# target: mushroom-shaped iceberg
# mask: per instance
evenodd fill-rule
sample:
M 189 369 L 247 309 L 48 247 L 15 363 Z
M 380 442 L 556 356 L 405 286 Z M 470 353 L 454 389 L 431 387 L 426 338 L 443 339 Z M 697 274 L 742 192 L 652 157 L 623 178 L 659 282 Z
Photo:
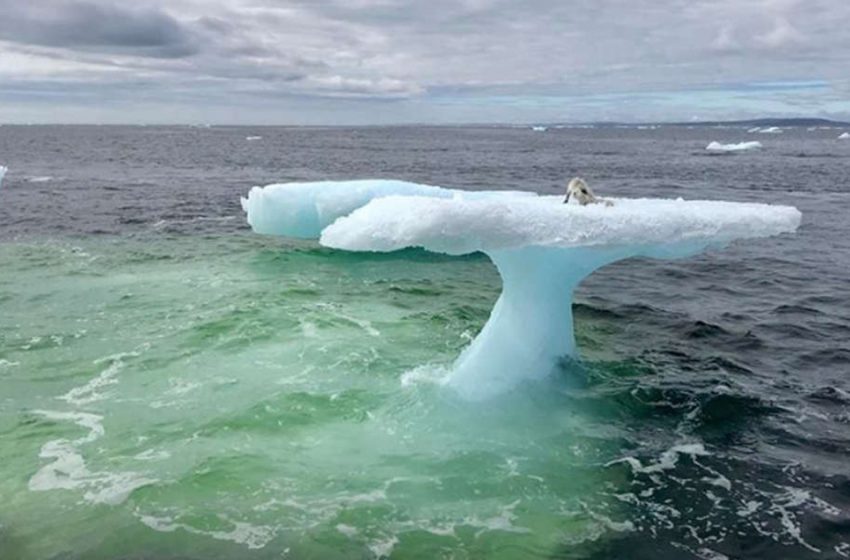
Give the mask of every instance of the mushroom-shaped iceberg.
M 562 204 L 562 198 L 523 192 L 468 192 L 395 181 L 361 181 L 353 182 L 284 184 L 252 189 L 243 205 L 253 228 L 260 233 L 319 238 L 323 246 L 353 251 L 392 251 L 409 247 L 456 255 L 482 251 L 492 259 L 502 277 L 503 290 L 481 332 L 457 359 L 447 382 L 467 398 L 484 398 L 506 390 L 521 380 L 548 375 L 560 358 L 576 354 L 571 306 L 573 291 L 584 278 L 603 265 L 634 256 L 674 258 L 692 255 L 710 247 L 720 247 L 735 239 L 763 237 L 796 230 L 802 218 L 797 208 L 764 204 L 654 199 L 612 199 L 613 206 L 600 205 L 580 206 Z

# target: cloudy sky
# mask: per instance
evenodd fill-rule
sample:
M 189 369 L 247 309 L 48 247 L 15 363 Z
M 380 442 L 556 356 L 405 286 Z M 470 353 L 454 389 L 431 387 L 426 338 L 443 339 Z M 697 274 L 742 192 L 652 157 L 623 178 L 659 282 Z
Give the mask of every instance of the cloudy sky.
M 0 0 L 0 122 L 348 124 L 626 120 L 678 120 L 800 115 L 850 118 L 850 0 L 133 0 Z

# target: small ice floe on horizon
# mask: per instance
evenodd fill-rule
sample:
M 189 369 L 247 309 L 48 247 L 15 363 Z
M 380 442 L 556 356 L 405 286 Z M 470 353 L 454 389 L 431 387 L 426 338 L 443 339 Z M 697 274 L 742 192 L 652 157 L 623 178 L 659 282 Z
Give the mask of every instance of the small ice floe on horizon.
M 771 127 L 767 127 L 759 129 L 755 131 L 762 134 L 780 134 L 784 132 L 781 128 L 774 126 Z
M 842 140 L 846 139 L 850 139 L 850 132 L 844 132 L 838 136 L 838 139 Z
M 248 136 L 244 139 L 247 141 L 255 141 L 262 140 L 263 137 L 261 136 Z
M 531 129 L 536 132 L 544 132 L 548 130 L 548 127 L 544 126 L 538 126 L 540 125 L 536 126 L 532 126 Z
M 54 177 L 50 176 L 30 176 L 25 178 L 25 181 L 31 183 L 44 183 L 49 182 L 54 180 Z
M 755 149 L 759 149 L 763 147 L 761 143 L 757 141 L 744 142 L 733 144 L 723 144 L 713 141 L 705 147 L 706 150 L 713 153 L 732 153 L 751 150 Z

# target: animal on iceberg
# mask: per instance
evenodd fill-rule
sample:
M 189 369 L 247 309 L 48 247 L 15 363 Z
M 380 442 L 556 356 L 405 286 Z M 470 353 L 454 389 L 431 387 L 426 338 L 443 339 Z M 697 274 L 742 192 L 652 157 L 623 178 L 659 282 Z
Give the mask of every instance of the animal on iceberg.
M 763 147 L 761 143 L 757 141 L 745 142 L 734 144 L 723 144 L 713 141 L 707 145 L 705 149 L 710 152 L 719 153 L 732 153 L 756 149 L 762 148 Z
M 801 220 L 800 212 L 791 206 L 716 201 L 616 198 L 614 206 L 564 204 L 560 196 L 542 196 L 526 192 L 471 192 L 398 181 L 371 180 L 365 181 L 279 184 L 253 188 L 242 202 L 248 222 L 257 233 L 317 239 L 323 246 L 350 251 L 388 252 L 413 247 L 454 255 L 484 252 L 493 261 L 503 280 L 502 292 L 481 332 L 458 356 L 445 383 L 467 399 L 484 399 L 509 390 L 521 381 L 548 376 L 562 357 L 577 355 L 572 318 L 572 293 L 582 280 L 601 266 L 631 257 L 682 258 L 741 239 L 765 237 L 795 231 Z
M 610 201 L 605 199 L 597 198 L 586 183 L 582 178 L 576 177 L 569 182 L 566 189 L 564 204 L 575 203 L 580 205 L 597 204 L 601 203 L 611 207 L 614 204 Z

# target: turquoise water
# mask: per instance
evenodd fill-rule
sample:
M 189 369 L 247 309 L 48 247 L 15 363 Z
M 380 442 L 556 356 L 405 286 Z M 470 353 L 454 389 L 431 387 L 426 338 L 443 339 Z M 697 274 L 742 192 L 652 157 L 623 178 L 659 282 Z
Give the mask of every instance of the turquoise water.
M 485 321 L 501 287 L 494 266 L 484 257 L 446 258 L 415 251 L 363 257 L 249 235 L 226 235 L 4 243 L 0 247 L 0 302 L 0 376 L 4 389 L 0 406 L 0 496 L 0 542 L 7 558 L 177 557 L 196 558 L 547 557 L 574 543 L 594 541 L 617 524 L 593 504 L 605 476 L 615 480 L 623 474 L 590 468 L 604 456 L 607 434 L 586 428 L 593 413 L 570 399 L 562 385 L 533 385 L 488 403 L 466 403 L 440 384 L 448 366 Z

